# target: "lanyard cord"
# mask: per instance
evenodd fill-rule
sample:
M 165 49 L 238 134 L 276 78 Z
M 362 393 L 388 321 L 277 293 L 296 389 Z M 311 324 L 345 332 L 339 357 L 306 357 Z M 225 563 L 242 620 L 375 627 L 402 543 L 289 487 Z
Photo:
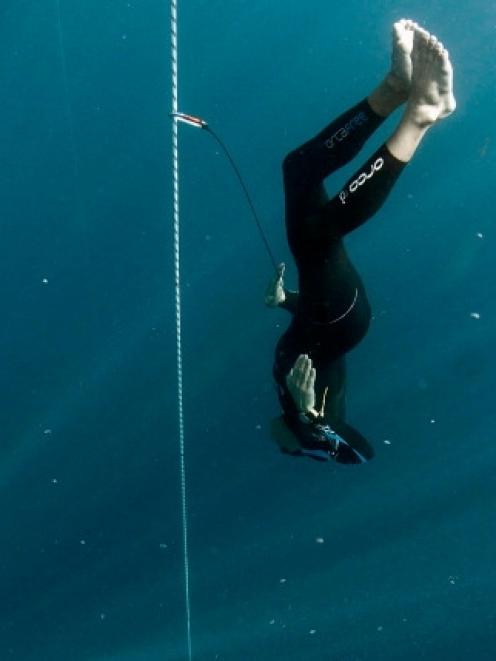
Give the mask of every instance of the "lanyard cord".
M 238 169 L 230 153 L 224 143 L 212 129 L 208 126 L 203 126 L 214 138 L 223 150 L 229 161 L 237 177 L 245 195 L 261 237 L 273 266 L 274 270 L 277 270 L 277 264 L 265 234 L 246 186 Z
M 170 115 L 173 119 L 207 131 L 214 138 L 221 148 L 229 161 L 236 175 L 244 193 L 249 206 L 273 267 L 276 271 L 278 267 L 274 256 L 253 203 L 250 195 L 238 168 L 227 147 L 217 134 L 210 128 L 206 121 L 198 117 L 179 112 L 176 107 Z

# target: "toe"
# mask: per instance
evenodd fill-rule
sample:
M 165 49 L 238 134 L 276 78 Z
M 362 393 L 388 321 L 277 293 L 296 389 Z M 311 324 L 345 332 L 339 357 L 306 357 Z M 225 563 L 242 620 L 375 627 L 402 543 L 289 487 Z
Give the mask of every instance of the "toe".
M 426 31 L 420 28 L 421 29 L 416 30 L 414 36 L 414 45 L 416 49 L 420 52 L 424 51 L 428 43 L 429 35 Z

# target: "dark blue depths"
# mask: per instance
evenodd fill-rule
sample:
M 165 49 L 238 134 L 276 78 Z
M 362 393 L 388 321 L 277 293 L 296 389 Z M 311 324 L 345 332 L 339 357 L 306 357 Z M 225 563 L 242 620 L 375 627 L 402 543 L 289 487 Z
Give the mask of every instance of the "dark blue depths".
M 179 4 L 180 109 L 204 116 L 227 142 L 249 186 L 276 255 L 288 263 L 288 285 L 296 277 L 285 242 L 280 164 L 285 153 L 373 89 L 388 65 L 390 23 L 404 15 L 415 18 L 447 43 L 455 68 L 458 112 L 432 132 L 401 178 L 382 212 L 347 240 L 349 250 L 367 286 L 375 316 L 368 336 L 349 358 L 349 417 L 375 444 L 377 458 L 364 468 L 329 465 L 281 456 L 268 437 L 269 420 L 278 412 L 271 376 L 272 351 L 288 317 L 263 308 L 263 291 L 272 271 L 233 173 L 210 136 L 187 126 L 180 129 L 183 340 L 193 651 L 197 660 L 377 661 L 492 660 L 496 657 L 494 478 L 494 209 L 493 46 L 496 12 L 480 0 L 466 8 L 447 0 L 429 4 L 396 2 L 298 3 L 199 1 Z M 61 2 L 62 56 L 57 1 L 5 0 L 0 12 L 1 58 L 0 290 L 4 316 L 2 327 L 0 482 L 2 504 L 0 658 L 21 661 L 152 661 L 186 659 L 180 488 L 178 462 L 171 214 L 169 7 L 154 0 Z M 395 115 L 371 142 L 370 154 L 394 127 Z M 362 156 L 328 183 L 336 191 Z

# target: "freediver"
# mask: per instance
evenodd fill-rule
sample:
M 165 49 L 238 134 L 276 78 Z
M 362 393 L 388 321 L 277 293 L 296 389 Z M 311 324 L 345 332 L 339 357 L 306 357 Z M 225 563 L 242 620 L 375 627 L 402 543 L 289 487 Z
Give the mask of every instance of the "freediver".
M 292 314 L 290 325 L 277 344 L 273 371 L 283 415 L 272 422 L 271 432 L 283 452 L 295 455 L 305 455 L 324 461 L 331 459 L 341 463 L 363 463 L 373 458 L 373 449 L 365 437 L 345 421 L 345 357 L 366 335 L 372 317 L 363 282 L 347 256 L 343 241 L 346 235 L 362 225 L 381 208 L 400 174 L 411 159 L 429 129 L 454 111 L 456 105 L 453 93 L 453 71 L 448 52 L 440 41 L 413 21 L 402 19 L 393 25 L 392 68 L 376 89 L 367 97 L 342 115 L 315 137 L 288 154 L 283 162 L 286 214 L 285 219 L 288 242 L 298 270 L 299 292 L 285 290 L 283 281 L 285 265 L 281 264 L 266 293 L 266 305 L 285 308 Z M 334 198 L 329 199 L 323 185 L 324 179 L 355 157 L 366 141 L 388 116 L 404 102 L 406 106 L 402 119 L 390 138 L 368 159 Z

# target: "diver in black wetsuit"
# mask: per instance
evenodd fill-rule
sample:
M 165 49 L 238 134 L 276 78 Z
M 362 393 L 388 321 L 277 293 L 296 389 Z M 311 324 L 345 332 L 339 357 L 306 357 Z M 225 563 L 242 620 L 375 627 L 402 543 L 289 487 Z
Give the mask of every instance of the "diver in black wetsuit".
M 266 304 L 286 308 L 292 315 L 291 324 L 277 344 L 273 371 L 284 416 L 273 423 L 272 432 L 283 452 L 345 463 L 363 463 L 373 457 L 372 447 L 362 435 L 345 421 L 345 355 L 363 339 L 369 327 L 371 312 L 363 283 L 348 257 L 343 242 L 344 236 L 364 223 L 379 210 L 406 164 L 410 160 L 429 127 L 455 110 L 452 81 L 452 68 L 447 51 L 439 41 L 412 21 L 402 20 L 393 25 L 393 50 L 391 71 L 372 94 L 342 115 L 314 138 L 289 154 L 283 164 L 286 207 L 286 226 L 288 242 L 298 270 L 300 292 L 289 292 L 283 288 L 284 264 L 280 265 L 266 295 Z M 407 104 L 403 118 L 391 137 L 350 180 L 336 197 L 328 199 L 322 181 L 358 154 L 365 142 L 386 117 L 406 100 Z

